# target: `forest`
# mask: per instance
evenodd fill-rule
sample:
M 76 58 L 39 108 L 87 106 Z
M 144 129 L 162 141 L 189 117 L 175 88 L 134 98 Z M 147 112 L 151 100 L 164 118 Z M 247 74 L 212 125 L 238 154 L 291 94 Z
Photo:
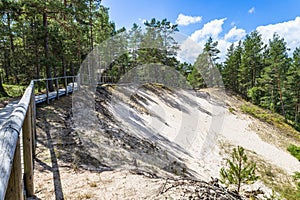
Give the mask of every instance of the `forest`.
M 128 49 L 126 53 L 113 60 L 105 74 L 113 77 L 115 82 L 128 71 L 143 63 L 160 63 L 171 67 L 183 74 L 194 89 L 202 88 L 207 86 L 197 68 L 203 59 L 203 54 L 198 56 L 195 63 L 182 62 L 177 59 L 178 45 L 172 36 L 175 32 L 179 32 L 178 26 L 165 19 L 158 20 L 154 18 L 144 22 L 144 28 L 134 23 L 129 31 L 124 28 L 117 29 L 114 23 L 109 19 L 109 8 L 104 7 L 99 0 L 1 0 L 0 5 L 0 96 L 4 97 L 8 95 L 3 85 L 7 84 L 14 85 L 27 85 L 31 79 L 48 78 L 69 75 L 76 75 L 81 63 L 92 50 L 107 39 L 115 36 L 119 33 L 125 33 L 126 37 L 116 37 L 117 48 Z M 220 72 L 226 89 L 239 95 L 255 104 L 284 116 L 287 122 L 300 131 L 300 47 L 296 48 L 291 54 L 284 39 L 275 33 L 268 43 L 264 43 L 259 32 L 253 31 L 243 40 L 233 44 L 227 50 L 225 61 L 220 62 L 218 46 L 218 42 L 209 37 L 202 51 L 207 53 Z M 113 53 L 113 49 L 107 49 L 108 53 Z M 144 48 L 150 44 L 154 48 Z

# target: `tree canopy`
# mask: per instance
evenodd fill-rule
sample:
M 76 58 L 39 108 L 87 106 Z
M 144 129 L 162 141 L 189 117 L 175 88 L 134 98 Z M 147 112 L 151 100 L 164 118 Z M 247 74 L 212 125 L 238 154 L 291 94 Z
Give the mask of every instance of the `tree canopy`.
M 112 47 L 107 46 L 106 53 L 114 61 L 108 65 L 104 74 L 114 77 L 112 81 L 117 81 L 130 70 L 140 65 L 157 63 L 171 67 L 183 74 L 194 88 L 213 87 L 222 85 L 214 77 L 216 73 L 215 69 L 220 69 L 225 87 L 233 91 L 256 104 L 281 114 L 298 127 L 300 122 L 300 47 L 296 48 L 294 52 L 290 53 L 285 40 L 275 33 L 266 45 L 263 41 L 261 34 L 256 31 L 251 32 L 244 40 L 231 45 L 228 50 L 224 61 L 220 62 L 218 43 L 210 37 L 203 47 L 203 51 L 198 57 L 194 63 L 181 63 L 177 56 L 180 46 L 174 38 L 174 34 L 179 31 L 178 26 L 165 19 L 160 20 L 155 18 L 146 21 L 142 26 L 135 24 L 128 31 L 124 28 L 117 29 L 114 23 L 109 19 L 109 8 L 104 7 L 99 0 L 21 0 L 17 1 L 9 0 L 1 0 L 0 6 L 0 96 L 8 96 L 1 84 L 16 84 L 21 85 L 28 84 L 31 79 L 48 78 L 57 76 L 76 75 L 81 63 L 94 48 L 110 38 L 117 44 Z M 123 49 L 125 53 L 116 58 L 114 52 Z M 120 33 L 124 33 L 124 37 L 114 37 Z

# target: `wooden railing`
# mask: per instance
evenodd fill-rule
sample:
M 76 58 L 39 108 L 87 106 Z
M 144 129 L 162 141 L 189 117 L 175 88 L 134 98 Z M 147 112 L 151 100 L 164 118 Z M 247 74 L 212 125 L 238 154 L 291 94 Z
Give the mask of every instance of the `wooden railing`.
M 8 119 L 2 125 L 0 132 L 0 200 L 9 199 L 20 200 L 24 199 L 24 195 L 29 196 L 34 196 L 33 177 L 33 168 L 34 164 L 33 162 L 35 142 L 34 140 L 35 136 L 35 106 L 34 85 L 34 81 L 31 81 L 19 103 Z M 20 143 L 23 142 L 23 167 L 21 164 L 21 152 Z M 26 193 L 22 192 L 24 187 Z M 24 174 L 22 174 L 22 166 L 23 168 Z
M 22 200 L 28 197 L 34 196 L 34 179 L 33 175 L 35 151 L 36 123 L 35 124 L 36 116 L 36 103 L 48 102 L 53 99 L 57 99 L 62 95 L 68 95 L 68 93 L 80 88 L 79 85 L 80 81 L 79 76 L 66 76 L 62 77 L 58 77 L 49 79 L 40 79 L 31 81 L 24 94 L 12 113 L 4 123 L 0 125 L 0 200 L 8 199 L 11 200 Z M 46 93 L 41 95 L 35 96 L 35 84 L 43 83 L 46 88 Z M 108 76 L 102 76 L 97 81 L 98 84 L 102 84 L 108 82 L 112 82 L 113 78 Z M 52 82 L 54 91 L 49 91 L 49 82 Z
M 13 200 L 21 200 L 26 199 L 26 197 L 34 196 L 34 179 L 33 175 L 35 143 L 36 128 L 35 130 L 36 111 L 35 106 L 37 102 L 45 102 L 49 103 L 49 101 L 53 96 L 49 90 L 49 80 L 52 80 L 53 84 L 55 84 L 56 91 L 53 92 L 56 93 L 54 98 L 58 98 L 62 95 L 68 95 L 68 92 L 71 92 L 80 87 L 74 82 L 78 82 L 79 76 L 67 76 L 65 77 L 60 77 L 49 79 L 32 80 L 18 104 L 6 121 L 0 126 L 0 200 L 6 199 Z M 42 101 L 35 97 L 35 82 L 45 82 L 46 86 L 46 94 L 43 94 L 45 99 Z M 60 88 L 59 84 L 59 80 L 64 82 L 63 84 L 65 88 Z

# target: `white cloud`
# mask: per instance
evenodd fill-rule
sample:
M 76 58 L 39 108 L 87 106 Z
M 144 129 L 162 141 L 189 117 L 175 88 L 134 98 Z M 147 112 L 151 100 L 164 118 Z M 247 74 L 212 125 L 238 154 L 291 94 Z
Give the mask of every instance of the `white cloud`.
M 228 41 L 232 40 L 235 41 L 240 40 L 246 35 L 246 31 L 243 29 L 237 29 L 235 25 L 233 28 L 229 30 L 229 32 L 225 34 L 224 39 Z
M 220 51 L 219 58 L 220 56 L 220 62 L 224 62 L 227 51 L 227 50 L 232 43 L 232 42 L 236 43 L 240 40 L 244 38 L 247 32 L 243 29 L 238 28 L 235 26 L 228 31 L 224 36 L 220 36 L 223 31 L 223 27 L 222 27 L 226 19 L 227 18 L 222 18 L 224 19 L 216 19 L 209 22 L 204 25 L 202 29 L 198 30 L 197 30 L 192 34 L 191 34 L 190 38 L 198 43 L 201 49 L 202 48 L 203 49 L 204 45 L 207 41 L 207 39 L 211 36 L 214 41 L 218 41 L 218 45 L 217 47 Z M 195 56 L 195 51 L 193 51 L 193 56 Z
M 210 36 L 212 37 L 214 41 L 218 41 L 218 45 L 217 48 L 221 51 L 219 55 L 220 59 L 218 62 L 223 62 L 226 56 L 227 50 L 232 43 L 237 44 L 239 40 L 243 40 L 245 38 L 246 32 L 244 29 L 238 28 L 235 26 L 227 32 L 223 32 L 223 25 L 226 19 L 226 18 L 222 19 L 216 19 L 209 22 L 204 25 L 202 29 L 198 30 L 191 34 L 190 39 L 191 39 L 199 44 L 201 50 L 204 46 Z M 280 37 L 284 38 L 285 42 L 287 43 L 287 47 L 291 49 L 290 54 L 293 52 L 296 47 L 300 47 L 300 39 L 299 35 L 300 31 L 300 17 L 294 18 L 296 19 L 285 22 L 275 24 L 271 24 L 257 27 L 256 30 L 262 35 L 262 39 L 265 44 L 268 44 L 270 38 L 271 40 L 275 31 Z M 199 51 L 189 51 L 186 47 L 184 50 L 185 54 L 190 54 L 193 58 L 197 57 L 197 52 L 199 55 Z M 191 42 L 187 47 L 193 47 Z
M 283 38 L 287 44 L 287 48 L 288 47 L 293 51 L 296 47 L 300 47 L 300 40 L 299 36 L 300 30 L 300 17 L 296 17 L 295 19 L 290 21 L 274 24 L 267 25 L 263 26 L 260 26 L 256 28 L 257 31 L 262 34 L 262 38 L 265 43 L 268 44 L 269 39 L 272 39 L 274 33 L 280 34 L 278 35 Z
M 189 37 L 188 37 L 180 45 L 180 50 L 178 53 L 177 57 L 181 62 L 185 62 L 194 63 L 199 54 L 202 52 L 203 48 L 202 46 L 201 46 Z
M 255 7 L 253 7 L 247 11 L 249 12 L 247 13 L 253 14 L 255 11 Z
M 201 16 L 188 16 L 183 14 L 179 14 L 177 19 L 176 22 L 179 25 L 183 26 L 187 26 L 187 25 L 199 22 L 201 22 L 202 18 Z
M 196 31 L 191 35 L 191 39 L 197 42 L 198 42 L 204 39 L 205 40 L 206 40 L 210 37 L 214 38 L 212 39 L 217 39 L 219 35 L 222 31 L 222 26 L 226 18 L 222 18 L 224 19 L 216 19 L 209 22 L 204 25 L 202 29 Z

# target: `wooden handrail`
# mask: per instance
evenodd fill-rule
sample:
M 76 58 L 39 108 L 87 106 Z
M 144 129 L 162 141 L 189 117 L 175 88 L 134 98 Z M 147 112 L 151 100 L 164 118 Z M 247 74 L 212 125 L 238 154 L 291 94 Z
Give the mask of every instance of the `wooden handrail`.
M 58 89 L 59 91 L 58 83 L 58 79 L 64 79 L 64 83 L 67 84 L 67 79 L 71 79 L 74 82 L 77 76 L 67 76 L 63 77 L 57 77 L 49 79 L 39 79 L 31 81 L 24 94 L 12 113 L 0 128 L 0 200 L 8 199 L 11 200 L 22 200 L 27 197 L 34 196 L 34 184 L 33 173 L 35 145 L 35 122 L 36 118 L 34 86 L 35 82 L 40 81 L 46 81 L 46 87 L 49 80 L 55 80 L 57 92 L 57 96 L 59 96 Z M 21 163 L 21 155 L 22 155 L 20 146 L 21 142 L 23 145 L 23 166 Z M 49 102 L 49 91 L 47 86 L 47 102 Z M 68 92 L 68 85 L 65 85 L 66 93 Z M 74 89 L 74 83 L 72 84 L 72 92 Z M 22 175 L 22 168 L 24 172 Z
M 47 79 L 36 79 L 31 81 L 24 94 L 12 113 L 4 123 L 0 126 L 0 200 L 8 199 L 11 200 L 21 200 L 26 199 L 26 197 L 34 196 L 34 184 L 33 173 L 35 145 L 36 125 L 35 121 L 36 119 L 36 106 L 35 108 L 36 101 L 34 91 L 34 83 L 40 81 L 46 81 L 47 95 L 46 101 L 49 103 L 49 89 L 48 80 L 55 80 L 56 88 L 57 89 L 56 94 L 58 99 L 60 94 L 59 92 L 58 79 L 64 79 L 65 95 L 68 95 L 68 83 L 67 78 L 72 80 L 70 91 L 75 91 L 75 79 L 77 83 L 76 87 L 78 91 L 81 80 L 80 81 L 80 76 L 66 76 L 64 77 L 58 77 Z M 20 143 L 23 143 L 23 166 L 21 160 L 21 152 Z M 108 81 L 105 79 L 111 79 L 110 77 L 102 76 L 102 81 Z M 23 168 L 24 172 L 22 175 L 22 169 Z
M 33 172 L 32 145 L 28 145 L 28 143 L 33 144 L 35 129 L 35 124 L 33 121 L 36 116 L 31 114 L 35 112 L 33 104 L 35 103 L 34 96 L 34 81 L 31 81 L 24 94 L 20 101 L 6 122 L 5 121 L 0 130 L 0 199 L 24 199 L 23 186 L 28 187 L 24 189 L 29 193 L 26 195 L 33 195 Z M 20 134 L 22 129 L 23 138 L 24 168 L 24 186 L 23 183 L 23 179 L 21 169 Z

